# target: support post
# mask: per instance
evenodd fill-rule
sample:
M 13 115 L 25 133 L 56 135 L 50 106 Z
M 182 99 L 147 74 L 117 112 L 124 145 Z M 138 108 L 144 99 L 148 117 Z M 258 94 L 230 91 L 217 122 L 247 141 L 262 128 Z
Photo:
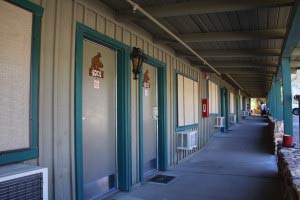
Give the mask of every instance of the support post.
M 237 91 L 237 94 L 235 96 L 235 100 L 236 104 L 235 102 L 236 112 L 236 123 L 239 123 L 240 110 L 238 109 L 240 108 L 239 103 L 239 96 Z
M 272 117 L 275 118 L 274 114 L 273 99 L 273 87 L 274 89 L 273 85 L 273 81 L 272 80 L 271 90 L 270 88 L 268 99 L 269 103 L 268 107 L 269 105 L 269 111 Z
M 220 94 L 221 108 L 221 117 L 225 117 L 225 92 L 224 94 L 225 90 L 224 88 L 220 88 Z M 221 130 L 221 132 L 225 132 L 225 127 L 222 127 Z
M 291 84 L 291 75 L 290 62 L 289 58 L 282 58 L 281 61 L 281 69 L 283 88 L 283 111 L 284 129 L 284 133 L 288 135 L 293 135 L 292 107 L 292 103 Z
M 268 91 L 267 101 L 267 105 L 269 113 L 270 115 L 271 113 L 271 99 L 270 98 L 271 88 L 269 92 Z
M 242 96 L 242 110 L 245 111 L 246 109 L 246 101 L 245 103 L 246 99 L 245 96 Z
M 275 76 L 275 89 L 276 93 L 275 91 L 276 108 L 276 119 L 279 120 L 283 120 L 283 107 L 281 99 L 281 85 L 280 80 L 278 76 Z
M 276 120 L 277 119 L 277 115 L 276 100 L 276 92 L 275 81 L 275 77 L 274 75 L 272 82 L 272 108 L 273 112 L 272 110 L 273 116 Z
M 225 89 L 225 130 L 228 130 L 229 128 L 229 90 L 227 89 Z

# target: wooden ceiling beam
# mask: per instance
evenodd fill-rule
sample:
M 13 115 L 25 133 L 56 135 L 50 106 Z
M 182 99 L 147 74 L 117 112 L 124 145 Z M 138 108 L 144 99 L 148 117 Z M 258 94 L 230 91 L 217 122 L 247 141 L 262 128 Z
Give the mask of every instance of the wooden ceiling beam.
M 208 59 L 208 62 L 212 65 L 217 68 L 265 68 L 277 68 L 278 64 L 278 62 L 276 61 L 266 61 L 268 62 L 262 61 L 255 61 L 257 62 L 249 61 L 209 61 Z M 295 62 L 292 64 L 296 65 L 300 64 L 300 62 Z M 198 65 L 200 64 L 197 61 Z M 202 65 L 201 63 L 200 65 Z
M 267 85 L 271 82 L 269 81 L 257 81 L 256 79 L 255 83 L 251 82 L 250 80 L 246 81 L 237 80 L 237 82 L 244 85 L 245 87 L 250 86 L 265 85 Z
M 226 49 L 222 50 L 218 49 L 208 49 L 210 50 L 204 49 L 193 49 L 197 52 L 202 56 L 205 57 L 247 57 L 266 56 L 280 56 L 281 54 L 281 49 L 277 48 L 272 49 Z M 292 54 L 292 56 L 300 56 L 300 48 L 295 48 Z M 188 57 L 193 55 L 190 54 L 186 54 L 181 52 L 177 50 L 176 52 L 178 56 L 182 57 L 186 56 Z
M 201 42 L 222 41 L 238 41 L 251 40 L 272 39 L 283 39 L 285 35 L 286 30 L 284 29 L 269 29 L 265 30 L 246 31 L 234 32 L 218 32 L 200 33 L 196 33 L 184 34 L 180 36 L 185 42 L 193 43 L 196 42 Z
M 210 64 L 217 68 L 274 68 L 278 66 L 278 62 L 276 61 L 266 61 L 268 62 L 260 61 L 255 62 L 249 61 L 209 61 Z M 300 61 L 291 61 L 291 68 L 300 68 Z M 205 65 L 201 64 L 198 62 L 191 61 L 193 66 L 205 67 Z M 190 58 L 189 56 L 188 58 Z
M 250 0 L 252 1 L 246 0 L 227 0 L 225 4 L 223 0 L 198 1 L 194 0 L 194 1 L 174 3 L 162 4 L 149 7 L 143 7 L 146 11 L 156 18 L 170 17 L 179 16 L 192 15 L 213 13 L 238 11 L 247 10 L 270 7 L 275 7 L 290 6 L 294 5 L 294 0 Z M 132 19 L 134 14 L 130 8 L 130 10 L 120 11 L 118 13 L 119 18 L 126 19 Z
M 298 1 L 296 1 L 296 5 L 295 6 L 292 10 L 292 13 L 290 18 L 290 22 L 288 26 L 286 38 L 283 43 L 282 50 L 282 57 L 285 58 L 289 58 L 292 54 L 298 43 L 300 39 L 300 25 L 299 27 L 300 19 L 300 2 Z
M 256 68 L 254 71 L 253 68 L 239 68 L 235 67 L 233 68 L 216 68 L 222 73 L 235 74 L 235 75 L 244 74 L 254 75 L 261 74 L 265 74 L 274 75 L 275 72 L 276 74 L 276 68 Z M 196 65 L 192 65 L 193 67 L 201 69 L 204 73 L 209 73 L 211 72 L 208 67 Z
M 250 85 L 263 84 L 268 84 L 273 80 L 263 80 L 265 79 L 260 80 L 254 79 L 256 80 L 244 80 L 236 79 L 237 82 L 243 84 L 241 83 L 246 83 Z
M 228 49 L 223 50 L 217 49 L 211 49 L 207 50 L 201 49 L 195 49 L 195 51 L 204 57 L 255 57 L 274 56 L 280 56 L 281 54 L 281 49 L 277 48 L 274 49 L 254 49 L 248 50 Z M 300 48 L 295 48 L 292 54 L 292 56 L 300 56 Z M 179 57 L 183 57 L 188 56 L 186 57 L 193 56 L 190 54 L 185 54 L 178 51 L 177 50 L 177 54 Z
M 271 71 L 261 71 L 245 70 L 236 71 L 238 70 L 227 69 L 229 70 L 220 70 L 221 73 L 236 74 L 252 74 L 256 75 L 257 74 L 270 74 L 274 75 L 276 72 L 275 70 Z M 201 70 L 204 72 L 210 73 L 208 72 L 210 71 L 203 69 Z
M 252 57 L 271 56 L 280 56 L 281 50 L 282 49 L 257 49 L 253 50 L 197 50 L 197 51 L 201 56 L 206 57 Z
M 249 83 L 249 85 L 254 84 L 252 85 L 264 83 L 265 85 L 265 83 L 269 83 L 273 80 L 267 80 L 263 79 L 259 80 L 255 79 L 251 80 L 250 79 L 246 80 L 236 79 L 237 82 L 244 83 Z
M 254 74 L 250 74 L 236 75 L 230 74 L 231 76 L 237 79 L 243 79 L 241 80 L 249 79 L 258 78 L 273 79 L 274 76 L 270 74 L 257 74 L 259 75 Z
M 240 77 L 240 78 L 235 76 L 234 78 L 239 81 L 244 81 L 248 82 L 246 81 L 261 82 L 265 82 L 272 81 L 272 77 L 265 77 L 261 76 L 255 77 Z
M 237 78 L 251 78 L 260 77 L 264 77 L 272 79 L 273 77 L 273 75 L 269 74 L 264 74 L 266 75 L 262 74 L 230 74 L 232 77 Z
M 267 86 L 265 85 L 263 86 L 251 87 L 249 88 L 245 87 L 247 91 L 253 92 L 257 92 L 255 93 L 259 92 L 263 92 L 263 93 L 267 92 Z
M 219 32 L 197 33 L 190 33 L 178 35 L 182 40 L 188 43 L 207 42 L 233 41 L 245 41 L 254 40 L 275 39 L 282 39 L 285 37 L 286 29 L 267 29 L 265 30 L 243 31 L 223 32 Z M 152 39 L 156 43 L 176 43 L 176 41 L 164 37 L 166 36 L 156 36 Z

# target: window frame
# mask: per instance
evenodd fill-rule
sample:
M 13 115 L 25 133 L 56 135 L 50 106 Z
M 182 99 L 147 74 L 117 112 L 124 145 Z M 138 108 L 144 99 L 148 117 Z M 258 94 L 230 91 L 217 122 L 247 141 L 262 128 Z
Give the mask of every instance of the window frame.
M 207 91 L 208 95 L 209 109 L 209 115 L 212 116 L 219 116 L 220 114 L 220 85 L 215 82 L 211 80 L 208 80 L 207 83 L 207 89 L 208 87 Z M 213 111 L 214 110 L 209 108 L 212 108 L 212 102 L 211 104 L 212 99 L 211 98 L 212 94 L 211 96 L 210 85 L 211 83 L 214 84 L 215 88 L 214 91 L 215 89 L 214 101 L 218 100 L 216 101 L 217 104 L 216 109 L 217 107 L 217 112 Z
M 234 92 L 230 91 L 229 92 L 229 113 L 231 114 L 235 114 L 236 112 L 236 96 Z M 230 111 L 234 110 L 233 111 L 233 112 Z M 231 98 L 232 96 L 232 100 Z
M 197 79 L 177 71 L 175 73 L 175 85 L 174 89 L 175 99 L 174 98 L 175 102 L 174 104 L 175 106 L 175 117 L 174 115 L 175 121 L 175 130 L 176 132 L 180 131 L 184 131 L 185 130 L 198 128 L 199 124 L 199 119 L 200 121 L 199 114 L 199 104 L 200 106 L 199 99 L 200 95 L 199 94 L 199 80 Z M 192 80 L 193 82 L 197 82 L 198 86 L 198 109 L 197 107 L 198 115 L 198 123 L 187 125 L 179 126 L 178 103 L 178 75 L 184 76 L 183 77 L 183 81 L 184 79 L 184 78 L 188 78 Z M 195 112 L 194 115 L 195 117 Z M 194 91 L 194 88 L 193 89 Z
M 4 0 L 7 2 L 26 10 L 31 12 L 33 20 L 32 23 L 32 35 L 31 52 L 30 75 L 30 105 L 29 116 L 30 122 L 29 120 L 30 147 L 25 149 L 19 149 L 0 152 L 0 165 L 6 164 L 32 159 L 38 158 L 39 153 L 38 148 L 38 113 L 39 79 L 40 44 L 41 30 L 41 18 L 43 14 L 43 8 L 27 0 Z

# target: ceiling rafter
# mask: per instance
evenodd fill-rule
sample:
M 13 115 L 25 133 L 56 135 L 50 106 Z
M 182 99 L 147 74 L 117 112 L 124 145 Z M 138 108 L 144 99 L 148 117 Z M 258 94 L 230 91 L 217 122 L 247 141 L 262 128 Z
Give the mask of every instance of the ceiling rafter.
M 217 68 L 262 68 L 266 69 L 271 68 L 269 69 L 278 67 L 278 62 L 276 61 L 211 61 L 209 62 Z M 300 62 L 295 62 L 292 64 L 296 65 L 300 64 Z M 199 65 L 201 66 L 202 65 L 198 63 L 198 65 Z M 193 62 L 195 62 L 194 60 Z
M 171 17 L 178 16 L 192 15 L 214 13 L 223 12 L 227 12 L 256 9 L 260 8 L 275 7 L 290 6 L 294 5 L 294 0 L 280 0 L 276 1 L 268 0 L 227 0 L 225 4 L 223 0 L 198 1 L 194 0 L 195 1 L 184 2 L 169 4 L 158 5 L 149 7 L 142 7 L 155 18 Z M 132 10 L 122 10 L 118 12 L 118 18 L 125 19 L 131 19 L 135 17 L 132 12 Z
M 278 67 L 278 60 L 282 53 L 279 44 L 284 41 L 288 31 L 284 26 L 272 26 L 276 29 L 262 29 L 257 27 L 253 30 L 245 28 L 241 28 L 231 29 L 241 31 L 232 31 L 229 29 L 220 30 L 216 28 L 211 30 L 216 32 L 202 32 L 184 31 L 178 26 L 176 32 L 182 34 L 171 34 L 175 39 L 169 37 L 171 36 L 154 34 L 153 41 L 162 44 L 169 44 L 175 51 L 177 56 L 183 57 L 191 62 L 191 65 L 195 65 L 204 71 L 212 72 L 216 70 L 222 74 L 228 74 L 237 80 L 238 84 L 241 83 L 249 86 L 244 89 L 251 88 L 258 93 L 265 93 L 266 87 L 271 84 L 272 78 Z M 126 0 L 132 5 L 134 10 L 141 11 L 134 13 L 135 20 L 131 21 L 139 25 L 146 16 L 153 22 L 164 28 L 169 29 L 161 25 L 163 19 L 157 19 L 163 17 L 181 16 L 185 15 L 211 13 L 251 10 L 262 8 L 267 8 L 297 5 L 294 0 L 229 0 L 224 4 L 223 0 L 200 1 L 194 0 L 178 3 L 165 4 L 158 1 L 156 5 L 151 7 L 143 6 L 142 8 L 131 0 Z M 198 42 L 218 42 L 211 46 L 218 48 L 226 46 L 224 49 L 194 49 Z M 178 41 L 187 46 L 191 45 L 191 51 L 195 56 L 189 54 L 183 51 L 175 45 Z M 132 17 L 132 10 L 119 10 L 116 18 Z M 293 50 L 292 56 L 300 56 L 300 48 Z M 300 67 L 300 62 L 291 62 L 292 69 Z M 251 45 L 252 41 L 256 44 L 261 43 L 260 47 L 265 47 L 261 49 L 248 49 L 250 46 L 259 48 L 259 45 Z M 238 47 L 233 44 L 241 44 L 246 49 L 232 49 Z M 267 45 L 269 41 L 274 41 L 274 45 Z M 206 59 L 201 61 L 197 60 L 201 57 Z M 207 69 L 208 62 L 212 69 Z M 153 33 L 146 26 L 145 29 Z M 233 41 L 241 41 L 238 43 L 233 43 Z M 139 2 L 143 5 L 146 1 Z M 205 43 L 200 45 L 205 47 Z M 232 32 L 225 32 L 225 30 L 230 31 Z
M 198 50 L 196 49 L 197 52 L 204 57 L 252 57 L 271 56 L 280 56 L 281 52 L 281 49 L 258 49 L 246 50 L 228 49 L 224 50 L 214 49 L 205 50 L 201 49 Z M 177 52 L 177 55 L 180 56 L 193 56 L 190 54 L 184 54 L 180 52 Z
M 241 31 L 223 32 L 210 32 L 206 33 L 202 32 L 194 33 L 187 33 L 178 35 L 182 40 L 188 43 L 207 42 L 214 42 L 219 41 L 217 42 L 226 41 L 245 41 L 254 40 L 275 39 L 282 39 L 284 38 L 286 33 L 286 29 L 267 29 L 265 30 Z M 156 35 L 157 36 L 153 37 L 153 42 L 158 43 L 176 43 L 176 41 L 165 37 L 166 36 L 162 36 Z

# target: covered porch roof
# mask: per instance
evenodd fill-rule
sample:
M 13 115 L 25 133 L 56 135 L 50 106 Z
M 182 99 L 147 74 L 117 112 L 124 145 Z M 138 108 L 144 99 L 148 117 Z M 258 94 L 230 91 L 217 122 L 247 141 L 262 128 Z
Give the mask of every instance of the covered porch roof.
M 292 0 L 257 0 L 253 1 L 245 0 L 229 0 L 225 2 L 221 0 L 199 1 L 194 0 L 190 1 L 178 0 L 135 0 L 136 3 L 187 44 L 221 74 L 221 77 L 246 93 L 252 97 L 266 97 L 271 87 L 273 77 L 278 71 L 282 57 L 289 57 L 291 61 L 290 65 L 292 72 L 300 67 L 300 47 L 299 38 L 300 34 L 295 21 L 300 21 L 298 14 L 299 10 L 299 2 Z M 205 72 L 214 72 L 207 65 L 172 37 L 150 20 L 138 11 L 134 11 L 131 5 L 127 2 L 123 0 L 100 0 L 115 11 L 115 16 L 118 21 L 124 21 L 135 24 L 151 34 L 154 43 L 166 45 L 175 51 L 177 56 L 189 61 L 192 66 L 199 68 Z

